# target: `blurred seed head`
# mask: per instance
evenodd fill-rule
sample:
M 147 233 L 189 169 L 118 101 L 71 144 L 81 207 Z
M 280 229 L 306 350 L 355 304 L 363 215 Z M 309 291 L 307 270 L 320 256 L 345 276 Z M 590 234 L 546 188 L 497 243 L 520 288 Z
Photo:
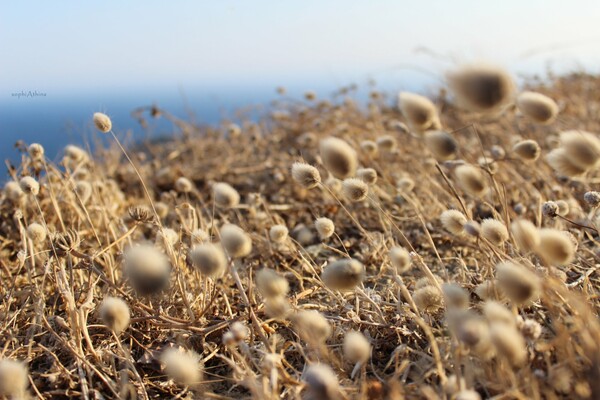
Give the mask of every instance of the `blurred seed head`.
M 321 277 L 325 284 L 330 288 L 334 290 L 345 291 L 350 291 L 362 283 L 365 278 L 365 269 L 362 263 L 354 259 L 340 259 L 329 264 L 324 268 Z
M 118 335 L 128 328 L 130 321 L 130 311 L 126 302 L 120 298 L 112 297 L 106 297 L 99 306 L 99 315 L 104 324 L 114 331 Z
M 362 201 L 366 199 L 368 195 L 368 186 L 363 180 L 355 178 L 346 178 L 342 183 L 342 191 L 345 197 L 349 200 L 353 202 L 358 202 Z
M 490 112 L 498 110 L 510 102 L 515 88 L 515 85 L 510 75 L 503 69 L 495 66 L 484 64 L 472 64 L 465 65 L 448 74 L 448 82 L 450 87 L 457 99 L 459 105 L 471 111 L 480 112 Z
M 180 193 L 189 193 L 193 191 L 194 187 L 193 183 L 187 178 L 183 177 L 179 177 L 175 182 L 175 190 Z
M 496 353 L 501 357 L 506 359 L 512 366 L 517 367 L 522 366 L 527 359 L 528 354 L 525 342 L 523 337 L 515 327 L 507 324 L 499 323 L 493 323 L 490 328 L 491 339 L 496 349 Z
M 220 232 L 222 244 L 230 258 L 241 258 L 250 254 L 252 250 L 252 242 L 250 238 L 243 229 L 236 225 L 232 224 L 226 224 L 221 228 Z
M 93 120 L 94 124 L 99 131 L 105 133 L 109 133 L 112 129 L 112 124 L 111 120 L 106 114 L 98 112 L 97 112 L 93 114 Z
M 399 274 L 405 273 L 410 269 L 411 265 L 411 260 L 409 252 L 403 247 L 396 246 L 389 250 L 389 255 L 390 261 L 392 266 L 396 271 Z
M 441 215 L 440 219 L 444 228 L 451 233 L 457 236 L 464 235 L 464 226 L 467 222 L 467 220 L 463 213 L 457 210 L 451 210 L 453 209 L 444 211 Z
M 456 141 L 452 136 L 452 135 L 445 131 L 436 130 L 434 131 L 429 131 L 425 132 L 424 140 L 427 147 L 429 149 L 436 159 L 444 161 L 444 160 L 448 160 L 454 157 L 458 150 L 458 145 Z
M 329 323 L 322 314 L 315 310 L 301 310 L 295 314 L 293 320 L 296 332 L 304 341 L 314 344 L 322 344 L 331 336 L 332 330 Z
M 286 319 L 290 312 L 290 305 L 288 301 L 285 297 L 269 297 L 271 298 L 266 298 L 264 303 L 265 307 L 265 313 L 268 317 L 281 320 Z
M 430 130 L 440 129 L 441 125 L 436 107 L 435 106 L 432 101 L 425 97 L 417 94 L 406 92 L 401 92 L 398 97 L 399 104 L 399 108 L 402 114 L 407 121 L 412 130 L 421 133 Z
M 343 347 L 344 358 L 353 363 L 359 363 L 363 364 L 369 359 L 371 351 L 371 346 L 369 342 L 362 333 L 355 331 L 349 331 L 344 338 Z
M 470 300 L 468 292 L 464 289 L 457 283 L 444 283 L 441 285 L 445 304 L 447 308 L 462 309 L 467 309 L 469 305 Z
M 319 185 L 321 181 L 321 177 L 319 171 L 314 167 L 308 164 L 300 162 L 295 162 L 292 166 L 291 172 L 293 179 L 307 189 L 311 189 Z
M 468 220 L 463 226 L 464 232 L 469 236 L 477 238 L 481 236 L 481 225 L 477 222 L 473 220 Z
M 512 327 L 516 327 L 516 321 L 515 317 L 510 310 L 509 310 L 500 303 L 496 301 L 486 301 L 483 306 L 483 313 L 485 317 L 490 325 L 495 323 L 508 325 Z
M 165 371 L 169 378 L 181 385 L 188 386 L 197 386 L 202 380 L 202 368 L 200 364 L 201 357 L 196 352 L 189 350 L 182 350 L 175 348 L 169 348 L 164 350 L 160 356 L 160 362 L 164 365 Z
M 133 289 L 140 295 L 148 295 L 157 293 L 167 288 L 169 284 L 171 268 L 168 258 L 160 251 L 153 246 L 145 244 L 132 246 L 126 249 L 123 255 L 123 272 Z
M 321 159 L 326 169 L 339 179 L 343 179 L 355 174 L 358 164 L 357 155 L 355 151 L 348 143 L 341 139 L 334 137 L 327 137 L 321 141 L 319 146 Z
M 371 168 L 359 168 L 357 171 L 357 177 L 364 182 L 369 185 L 374 185 L 377 181 L 377 173 L 375 169 Z
M 575 255 L 575 246 L 569 237 L 562 231 L 550 228 L 544 228 L 539 230 L 540 242 L 536 252 L 542 259 L 549 263 L 557 265 L 564 265 L 570 263 L 573 259 Z
M 332 369 L 328 365 L 322 364 L 313 364 L 308 367 L 304 373 L 302 380 L 306 383 L 309 394 L 309 398 L 313 400 L 337 400 L 341 399 L 339 383 L 337 377 Z
M 213 194 L 215 203 L 218 207 L 225 208 L 232 208 L 236 206 L 240 203 L 240 196 L 236 189 L 227 183 L 223 182 L 218 182 L 213 185 Z
M 22 178 L 21 179 L 19 183 L 22 191 L 26 194 L 31 194 L 35 196 L 39 193 L 40 187 L 39 183 L 32 177 L 30 176 L 26 176 Z
M 282 243 L 286 241 L 288 237 L 288 232 L 289 234 L 288 228 L 284 225 L 274 225 L 270 228 L 269 232 L 269 236 L 272 242 L 277 243 Z
M 4 193 L 7 198 L 14 202 L 18 202 L 19 201 L 23 198 L 25 194 L 21 188 L 20 184 L 14 181 L 9 181 L 5 184 L 4 189 Z
M 202 275 L 215 279 L 222 277 L 225 273 L 227 262 L 225 255 L 221 247 L 210 243 L 197 244 L 191 249 L 189 254 L 191 263 Z
M 13 399 L 25 399 L 29 382 L 29 376 L 27 368 L 24 363 L 10 359 L 5 358 L 0 360 L 0 396 Z
M 458 183 L 463 190 L 474 197 L 482 197 L 487 193 L 488 189 L 486 181 L 484 176 L 480 169 L 472 165 L 464 164 L 457 167 L 454 172 L 457 179 Z
M 46 229 L 41 225 L 37 223 L 31 223 L 27 228 L 27 235 L 34 245 L 41 245 L 45 240 L 47 236 Z
M 44 155 L 44 148 L 41 144 L 37 143 L 32 143 L 28 148 L 28 152 L 30 156 L 33 160 L 39 160 L 43 159 Z
M 397 146 L 397 144 L 396 140 L 393 136 L 389 135 L 384 135 L 379 137 L 378 137 L 376 141 L 377 150 L 378 150 L 384 153 L 389 153 L 395 150 Z
M 315 220 L 315 227 L 318 233 L 321 240 L 327 239 L 333 235 L 335 231 L 335 226 L 332 220 L 328 218 L 324 217 L 320 217 Z
M 483 220 L 481 224 L 481 236 L 487 240 L 495 246 L 499 246 L 508 240 L 509 236 L 508 231 L 504 223 L 495 219 L 489 218 Z
M 361 141 L 360 147 L 362 151 L 370 157 L 373 158 L 377 156 L 378 150 L 378 146 L 376 142 L 370 140 L 366 140 L 362 142 Z
M 511 231 L 518 247 L 522 251 L 527 252 L 534 251 L 538 247 L 540 243 L 540 239 L 537 227 L 528 220 L 520 219 L 512 222 L 511 225 Z
M 541 153 L 541 149 L 538 143 L 534 140 L 524 140 L 515 144 L 512 149 L 515 154 L 521 159 L 525 161 L 530 161 L 530 162 L 534 161 L 538 159 Z
M 256 284 L 263 297 L 268 298 L 283 297 L 288 293 L 289 287 L 288 281 L 274 270 L 267 268 L 263 268 L 256 273 Z
M 600 192 L 594 191 L 589 191 L 584 194 L 584 200 L 589 206 L 594 208 L 599 206 L 600 204 Z
M 519 94 L 516 101 L 517 108 L 526 116 L 535 122 L 542 124 L 548 124 L 554 121 L 558 114 L 559 108 L 555 101 L 549 97 L 537 92 L 526 91 Z

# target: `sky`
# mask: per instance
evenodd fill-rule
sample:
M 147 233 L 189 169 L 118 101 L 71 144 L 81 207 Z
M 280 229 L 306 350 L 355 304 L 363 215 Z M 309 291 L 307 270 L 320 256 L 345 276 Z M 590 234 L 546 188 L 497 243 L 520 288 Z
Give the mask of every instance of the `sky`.
M 578 67 L 595 68 L 600 64 L 600 1 L 530 0 L 478 1 L 472 0 L 435 0 L 418 2 L 397 0 L 354 1 L 350 0 L 254 1 L 230 0 L 208 1 L 37 1 L 0 2 L 0 100 L 14 90 L 35 90 L 51 92 L 54 96 L 82 92 L 135 90 L 143 94 L 144 89 L 207 86 L 228 90 L 265 85 L 339 85 L 368 79 L 399 80 L 415 65 L 437 75 L 456 63 L 482 59 L 500 63 L 518 72 L 540 72 L 548 62 L 559 70 Z

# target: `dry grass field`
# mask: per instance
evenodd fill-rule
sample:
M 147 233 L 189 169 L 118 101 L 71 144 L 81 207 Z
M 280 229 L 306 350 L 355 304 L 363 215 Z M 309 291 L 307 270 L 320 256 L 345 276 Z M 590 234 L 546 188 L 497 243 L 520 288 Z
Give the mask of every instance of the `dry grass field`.
M 212 127 L 196 126 L 155 107 L 140 109 L 135 116 L 143 123 L 152 118 L 169 118 L 180 135 L 173 139 L 123 148 L 117 138 L 129 127 L 114 126 L 105 114 L 93 115 L 95 125 L 112 143 L 92 153 L 67 145 L 61 163 L 50 163 L 41 144 L 20 144 L 21 164 L 12 168 L 0 200 L 0 396 L 11 398 L 155 399 L 159 398 L 252 399 L 596 399 L 600 398 L 599 244 L 600 122 L 600 78 L 583 74 L 531 81 L 527 88 L 516 88 L 511 77 L 492 66 L 462 67 L 446 76 L 447 88 L 435 96 L 373 92 L 366 108 L 351 101 L 352 87 L 324 100 L 309 91 L 303 99 L 290 99 L 282 91 L 269 116 L 258 121 Z

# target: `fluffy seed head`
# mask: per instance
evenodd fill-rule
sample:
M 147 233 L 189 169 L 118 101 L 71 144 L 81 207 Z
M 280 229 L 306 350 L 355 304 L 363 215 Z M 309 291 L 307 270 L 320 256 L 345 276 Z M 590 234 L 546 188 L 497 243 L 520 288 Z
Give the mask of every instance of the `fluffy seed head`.
M 67 145 L 64 150 L 65 156 L 68 159 L 73 162 L 78 163 L 82 163 L 88 160 L 89 158 L 88 153 L 84 150 L 76 146 L 72 145 Z
M 354 259 L 341 259 L 331 263 L 324 268 L 321 277 L 325 284 L 330 288 L 334 290 L 345 291 L 351 291 L 363 281 L 365 277 L 365 269 L 362 263 Z
M 335 231 L 335 226 L 332 220 L 328 218 L 324 217 L 320 217 L 315 220 L 315 227 L 318 233 L 321 240 L 327 239 L 333 235 Z
M 508 360 L 510 364 L 516 367 L 523 365 L 527 358 L 527 351 L 525 342 L 523 336 L 517 331 L 515 327 L 507 324 L 499 323 L 495 323 L 491 325 L 490 332 L 493 343 L 496 349 L 496 353 L 500 356 Z
M 130 247 L 124 252 L 123 259 L 123 271 L 129 282 L 135 291 L 141 295 L 150 295 L 161 291 L 167 288 L 169 284 L 171 266 L 167 257 L 160 251 L 153 246 L 144 244 Z
M 498 67 L 484 64 L 470 64 L 462 67 L 448 74 L 449 85 L 456 97 L 459 104 L 463 107 L 471 111 L 480 112 L 488 112 L 495 111 L 508 103 L 511 99 L 515 86 L 513 81 L 509 74 L 504 70 Z
M 176 348 L 169 348 L 161 353 L 160 360 L 164 365 L 165 371 L 169 378 L 181 385 L 190 386 L 194 386 L 201 382 L 202 378 L 202 369 L 200 363 L 201 357 L 192 350 L 183 351 Z
M 391 264 L 398 274 L 407 272 L 411 266 L 411 260 L 409 252 L 405 248 L 397 246 L 392 248 L 389 253 L 389 256 Z
M 323 315 L 319 312 L 315 310 L 302 310 L 296 314 L 293 321 L 296 328 L 296 332 L 304 341 L 315 344 L 324 343 L 331 334 L 332 330 L 330 325 Z
M 32 143 L 28 148 L 28 152 L 30 156 L 33 160 L 39 160 L 43 158 L 44 154 L 44 148 L 41 144 L 37 143 Z
M 205 230 L 201 229 L 195 229 L 191 234 L 191 241 L 192 245 L 195 245 L 205 243 L 210 241 L 210 236 Z
M 465 233 L 470 236 L 475 237 L 479 237 L 481 234 L 481 227 L 479 223 L 473 220 L 470 220 L 465 223 L 463 227 Z
M 534 161 L 538 159 L 541 153 L 541 149 L 538 143 L 534 140 L 524 140 L 515 144 L 512 149 L 515 154 L 521 159 L 525 161 Z
M 342 186 L 342 191 L 347 199 L 353 202 L 357 202 L 365 200 L 368 194 L 368 186 L 363 180 L 355 178 L 348 178 L 343 181 Z
M 77 195 L 81 201 L 82 203 L 86 204 L 92 195 L 93 191 L 92 186 L 89 182 L 85 181 L 80 181 L 75 184 L 75 186 L 74 190 Z
M 428 313 L 434 313 L 443 307 L 444 303 L 442 294 L 439 289 L 434 286 L 429 285 L 420 288 L 415 291 L 412 295 L 415 304 L 419 310 Z
M 93 120 L 94 124 L 98 130 L 104 133 L 106 133 L 110 132 L 112 128 L 112 124 L 111 120 L 106 114 L 98 112 L 97 112 L 93 114 Z
M 449 133 L 444 131 L 437 130 L 435 131 L 429 131 L 425 132 L 424 140 L 427 147 L 436 159 L 441 160 L 448 160 L 454 157 L 458 149 L 458 145 L 454 138 Z
M 455 400 L 481 400 L 481 397 L 477 391 L 469 389 L 464 389 L 457 393 Z
M 483 306 L 483 313 L 485 317 L 490 324 L 499 323 L 506 324 L 513 327 L 516 326 L 516 321 L 515 317 L 510 310 L 509 310 L 500 303 L 496 301 L 486 301 Z
M 571 158 L 567 152 L 564 148 L 558 148 L 553 150 L 547 154 L 546 159 L 549 165 L 560 175 L 568 177 L 576 177 L 584 174 L 588 170 L 585 168 L 580 166 L 573 162 Z
M 270 228 L 269 232 L 269 236 L 271 240 L 275 243 L 283 243 L 288 238 L 288 234 L 289 232 L 287 227 L 283 225 L 275 225 Z
M 370 140 L 366 140 L 362 142 L 361 141 L 360 147 L 362 151 L 371 157 L 375 157 L 377 155 L 378 151 L 378 146 L 376 142 Z
M 39 193 L 40 187 L 39 183 L 32 177 L 28 176 L 22 177 L 19 183 L 22 191 L 27 194 L 31 194 L 35 196 Z
M 532 319 L 525 319 L 521 327 L 521 332 L 526 339 L 531 340 L 537 340 L 541 336 L 542 330 L 542 326 L 536 321 Z
M 156 244 L 165 248 L 165 249 L 176 245 L 179 240 L 179 234 L 174 230 L 170 228 L 164 228 L 159 230 L 156 237 Z
M 35 245 L 39 245 L 43 243 L 46 238 L 47 234 L 46 229 L 41 225 L 37 223 L 31 223 L 27 228 L 27 235 L 34 244 Z
M 440 129 L 441 127 L 437 110 L 434 104 L 427 98 L 417 94 L 406 92 L 401 92 L 398 97 L 400 110 L 404 117 L 406 119 L 412 130 L 421 133 L 429 130 Z
M 549 97 L 539 93 L 529 91 L 525 91 L 518 95 L 516 102 L 517 108 L 526 116 L 538 123 L 545 124 L 551 123 L 555 119 L 558 114 L 558 106 L 554 100 Z
M 240 258 L 249 255 L 252 250 L 252 242 L 250 238 L 243 229 L 236 225 L 232 224 L 225 224 L 220 231 L 221 238 L 223 246 L 231 258 Z
M 542 204 L 542 208 L 541 210 L 543 215 L 550 218 L 555 218 L 558 214 L 559 208 L 557 203 L 553 201 L 546 201 L 546 202 Z
M 475 197 L 481 197 L 486 194 L 487 190 L 488 190 L 485 178 L 480 169 L 472 165 L 465 164 L 463 165 L 459 165 L 455 170 L 455 174 L 458 182 L 462 189 L 469 194 Z
M 544 228 L 539 230 L 540 244 L 537 250 L 537 255 L 552 264 L 563 265 L 570 263 L 573 259 L 575 255 L 575 248 L 573 243 L 569 237 L 562 231 L 550 228 Z
M 557 200 L 556 202 L 557 208 L 558 206 L 557 213 L 560 216 L 565 216 L 569 214 L 570 207 L 568 202 L 564 200 Z
M 193 190 L 194 186 L 192 182 L 187 178 L 183 177 L 179 177 L 176 181 L 174 186 L 176 191 L 182 193 L 189 193 Z
M 243 323 L 238 321 L 235 322 L 230 325 L 230 330 L 233 334 L 235 340 L 239 342 L 239 341 L 243 341 L 247 339 L 249 336 L 249 330 L 247 326 Z
M 24 193 L 22 189 L 21 188 L 19 183 L 14 181 L 9 181 L 5 184 L 4 189 L 4 193 L 7 198 L 14 202 L 18 202 L 24 195 Z
M 487 280 L 476 286 L 475 291 L 478 297 L 483 300 L 500 300 L 504 299 L 504 294 L 499 286 L 497 281 Z
M 328 365 L 322 364 L 313 364 L 307 368 L 303 376 L 303 381 L 306 382 L 310 396 L 308 397 L 315 400 L 336 400 L 340 398 L 340 391 L 338 379 L 333 370 Z
M 240 196 L 236 189 L 230 185 L 224 182 L 220 182 L 213 185 L 213 192 L 215 204 L 219 207 L 224 208 L 230 208 L 234 207 L 238 205 L 240 201 Z
M 597 166 L 600 161 L 600 141 L 595 134 L 588 132 L 576 130 L 562 132 L 560 135 L 560 140 L 562 148 L 564 149 L 571 162 L 583 169 L 589 170 Z
M 344 339 L 343 346 L 344 357 L 348 360 L 353 363 L 365 363 L 368 359 L 370 355 L 371 350 L 371 346 L 369 342 L 364 335 L 359 332 L 355 331 L 351 331 L 346 334 Z
M 126 302 L 120 298 L 112 297 L 107 297 L 102 302 L 99 308 L 99 315 L 104 324 L 114 331 L 118 335 L 125 330 L 126 330 L 130 322 L 130 311 Z
M 442 291 L 444 299 L 447 308 L 464 309 L 468 308 L 469 304 L 469 296 L 468 292 L 464 289 L 457 283 L 442 283 Z
M 291 172 L 294 180 L 303 186 L 307 189 L 311 189 L 317 186 L 321 181 L 321 177 L 319 171 L 314 167 L 308 164 L 300 162 L 295 162 L 292 166 Z
M 26 366 L 21 362 L 9 359 L 0 359 L 0 396 L 15 399 L 22 399 L 26 398 L 26 392 L 29 380 L 28 379 L 28 371 Z
M 223 276 L 225 272 L 227 264 L 226 258 L 222 248 L 211 243 L 205 243 L 194 246 L 191 250 L 189 254 L 192 265 L 199 270 L 202 275 L 209 277 L 213 279 L 217 279 Z
M 355 151 L 348 143 L 341 139 L 334 137 L 328 137 L 320 141 L 320 146 L 319 146 L 321 158 L 326 169 L 339 179 L 343 179 L 348 177 L 354 175 L 358 164 L 357 155 Z
M 481 224 L 481 235 L 491 243 L 494 245 L 498 246 L 508 240 L 509 236 L 506 226 L 502 222 L 492 218 L 488 218 L 483 220 Z
M 256 273 L 256 284 L 261 294 L 266 298 L 283 297 L 288 293 L 289 287 L 288 281 L 274 270 L 267 268 L 263 268 Z
M 371 168 L 361 168 L 357 170 L 357 177 L 361 180 L 369 185 L 374 185 L 377 181 L 377 173 L 375 169 Z
M 288 300 L 284 297 L 273 297 L 271 298 L 266 298 L 264 303 L 265 307 L 265 314 L 271 318 L 280 319 L 285 319 L 288 315 L 290 311 L 290 306 Z
M 377 149 L 382 152 L 391 152 L 395 150 L 397 146 L 397 144 L 396 140 L 393 136 L 389 135 L 385 135 L 377 138 L 376 143 Z
M 589 191 L 584 194 L 584 201 L 590 205 L 592 207 L 598 207 L 599 204 L 600 206 L 600 192 L 594 191 Z
M 459 236 L 464 233 L 464 226 L 467 222 L 467 220 L 463 213 L 457 210 L 446 210 L 441 214 L 440 219 L 444 228 L 453 234 Z
M 519 219 L 521 220 L 516 220 L 511 223 L 511 231 L 518 247 L 525 252 L 534 251 L 538 247 L 540 243 L 540 239 L 539 235 L 538 230 L 535 225 L 531 222 L 527 220 Z

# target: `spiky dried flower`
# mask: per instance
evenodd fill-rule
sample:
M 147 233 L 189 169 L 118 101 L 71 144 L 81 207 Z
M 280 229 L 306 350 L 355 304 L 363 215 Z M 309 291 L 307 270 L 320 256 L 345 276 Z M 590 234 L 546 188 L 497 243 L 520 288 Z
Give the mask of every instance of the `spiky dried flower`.
M 224 275 L 227 265 L 227 261 L 224 253 L 221 247 L 210 243 L 206 243 L 202 244 L 199 244 L 191 248 L 189 255 L 192 265 L 199 270 L 202 275 L 209 277 L 213 279 L 218 279 Z
M 357 155 L 355 151 L 348 143 L 341 139 L 334 137 L 328 137 L 320 141 L 319 149 L 321 158 L 326 169 L 339 179 L 344 179 L 355 174 L 358 164 Z
M 32 177 L 30 176 L 26 176 L 22 178 L 21 179 L 19 183 L 22 191 L 27 194 L 31 194 L 35 196 L 39 193 L 40 187 L 39 183 Z
M 371 346 L 369 342 L 362 333 L 355 331 L 349 331 L 345 336 L 343 344 L 343 349 L 344 357 L 349 361 L 353 363 L 365 363 L 369 358 L 371 350 Z
M 296 328 L 296 332 L 305 342 L 316 344 L 322 344 L 329 338 L 332 332 L 332 328 L 326 318 L 319 312 L 315 310 L 301 310 L 294 316 L 293 321 Z
M 349 200 L 353 202 L 357 202 L 362 201 L 366 199 L 368 195 L 368 186 L 363 180 L 355 178 L 346 178 L 342 183 L 342 191 L 345 197 Z
M 236 225 L 232 224 L 224 224 L 220 231 L 222 244 L 230 258 L 241 258 L 249 255 L 252 250 L 252 240 L 243 229 Z
M 531 222 L 527 220 L 522 219 L 516 220 L 511 223 L 511 231 L 517 245 L 521 250 L 525 252 L 534 251 L 538 247 L 540 243 L 540 239 L 537 227 Z
M 163 253 L 153 246 L 146 244 L 135 245 L 126 249 L 123 255 L 123 272 L 133 289 L 140 295 L 149 295 L 157 293 L 167 288 L 169 284 L 171 268 L 169 260 Z
M 556 117 L 559 111 L 558 106 L 554 100 L 547 96 L 536 92 L 526 91 L 519 94 L 516 101 L 517 108 L 526 116 L 538 123 L 545 124 L 551 123 Z
M 487 218 L 482 221 L 481 226 L 481 236 L 487 240 L 494 245 L 499 246 L 506 241 L 509 237 L 508 231 L 506 227 L 503 222 L 497 220 L 492 218 Z
M 318 233 L 321 240 L 327 239 L 333 235 L 335 231 L 335 227 L 334 223 L 331 219 L 324 217 L 320 217 L 315 220 L 315 227 Z
M 464 233 L 464 226 L 467 222 L 467 220 L 463 213 L 457 210 L 450 209 L 452 210 L 446 210 L 441 214 L 440 219 L 444 228 L 453 234 L 459 236 Z
M 57 256 L 61 257 L 65 256 L 75 250 L 77 250 L 81 242 L 80 234 L 75 230 L 69 228 L 66 232 L 56 233 L 51 237 L 53 250 L 55 251 Z
M 283 297 L 288 293 L 289 287 L 288 281 L 274 270 L 267 268 L 263 268 L 256 273 L 256 279 L 255 279 L 257 287 L 261 294 L 266 298 Z
M 314 400 L 338 400 L 342 398 L 340 394 L 341 392 L 339 385 L 338 379 L 333 370 L 328 365 L 322 364 L 313 364 L 308 367 L 304 373 L 302 380 L 306 382 L 310 396 L 308 397 Z
M 541 149 L 538 143 L 534 140 L 524 140 L 515 144 L 512 149 L 515 154 L 522 160 L 531 162 L 537 160 L 541 153 Z
M 285 242 L 288 237 L 289 232 L 287 227 L 284 225 L 274 225 L 270 228 L 269 232 L 269 236 L 271 240 L 275 243 L 281 243 Z
M 536 252 L 539 256 L 547 262 L 552 264 L 563 265 L 570 263 L 573 259 L 575 255 L 575 247 L 569 236 L 566 235 L 564 231 L 550 228 L 544 228 L 539 230 L 540 242 Z
M 225 208 L 232 208 L 236 206 L 240 203 L 240 196 L 237 190 L 227 183 L 223 182 L 218 182 L 213 185 L 213 194 L 215 203 L 218 207 Z
M 324 268 L 321 277 L 325 284 L 330 288 L 334 290 L 345 291 L 351 291 L 357 286 L 361 284 L 365 277 L 365 269 L 362 263 L 354 259 L 341 259 L 331 263 Z
M 406 92 L 400 92 L 398 98 L 399 104 L 399 108 L 402 114 L 406 119 L 412 130 L 421 133 L 430 130 L 440 129 L 441 125 L 436 107 L 431 100 L 426 97 L 417 94 Z
M 467 193 L 475 197 L 481 197 L 485 195 L 488 189 L 485 178 L 481 170 L 481 169 L 469 164 L 464 164 L 458 166 L 455 170 L 455 175 L 460 186 Z
M 163 351 L 160 356 L 160 360 L 164 365 L 165 371 L 169 378 L 181 385 L 190 386 L 198 385 L 202 380 L 202 368 L 200 363 L 201 357 L 195 352 L 191 350 L 182 350 L 172 347 Z
M 128 209 L 128 213 L 130 218 L 137 223 L 147 223 L 153 221 L 153 215 L 150 210 L 146 207 L 142 206 L 133 206 Z
M 106 297 L 99 306 L 99 315 L 104 324 L 114 331 L 118 335 L 128 328 L 130 321 L 130 311 L 126 302 L 120 298 L 112 297 Z
M 437 130 L 433 131 L 429 131 L 425 132 L 424 140 L 427 147 L 436 159 L 441 160 L 448 160 L 454 157 L 454 156 L 458 150 L 458 144 L 451 134 L 445 131 Z
M 292 166 L 291 171 L 293 179 L 307 189 L 311 189 L 317 186 L 321 183 L 321 177 L 319 171 L 314 167 L 308 164 L 300 162 L 295 162 Z
M 484 64 L 472 64 L 465 65 L 448 74 L 448 82 L 456 97 L 459 104 L 463 107 L 471 111 L 480 112 L 490 112 L 498 110 L 510 102 L 515 86 L 511 76 L 503 69 L 496 66 Z
M 409 252 L 403 247 L 396 246 L 389 250 L 389 255 L 390 261 L 392 266 L 395 270 L 399 274 L 407 272 L 411 266 L 411 260 Z
M 27 387 L 29 383 L 29 376 L 27 368 L 24 363 L 14 360 L 5 358 L 0 360 L 0 396 L 13 399 L 23 399 L 27 398 Z
M 106 114 L 98 112 L 97 112 L 93 114 L 93 120 L 94 124 L 98 130 L 104 133 L 109 133 L 112 129 L 112 124 L 111 120 Z

